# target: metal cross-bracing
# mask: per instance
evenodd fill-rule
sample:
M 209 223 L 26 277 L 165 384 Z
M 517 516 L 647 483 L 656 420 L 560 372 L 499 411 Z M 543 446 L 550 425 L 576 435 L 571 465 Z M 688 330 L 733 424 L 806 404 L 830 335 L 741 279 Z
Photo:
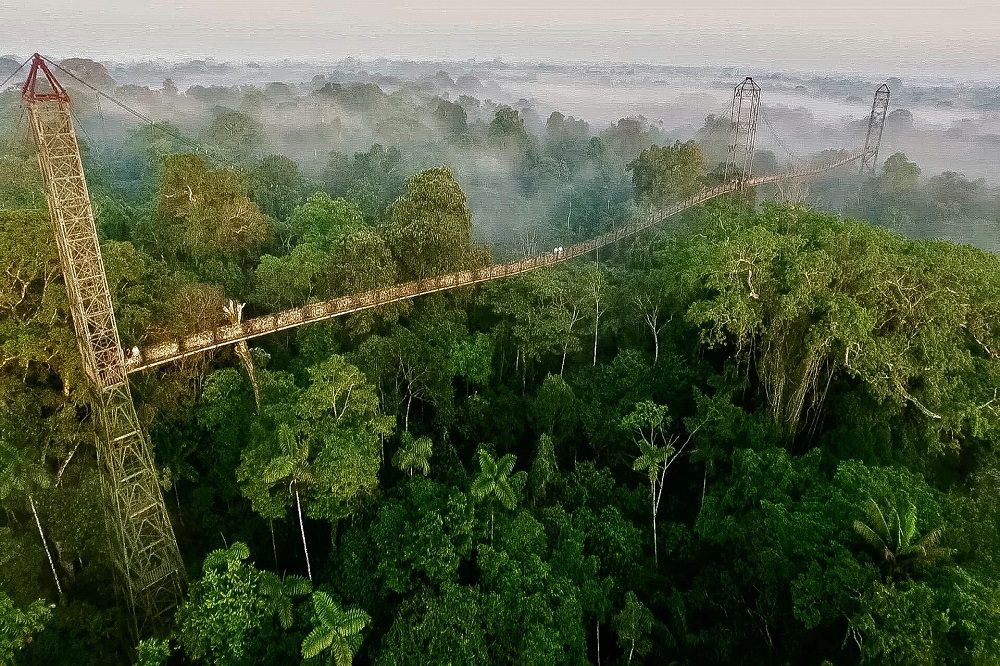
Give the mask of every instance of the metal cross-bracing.
M 761 94 L 761 90 L 751 77 L 746 77 L 742 83 L 735 87 L 732 108 L 732 135 L 725 175 L 725 182 L 735 179 L 742 190 L 752 176 L 752 169 L 756 144 L 757 122 Z
M 127 380 L 126 370 L 77 140 L 72 121 L 68 95 L 54 79 L 40 56 L 35 55 L 23 92 L 43 180 L 74 328 L 85 371 L 90 379 L 98 425 L 98 457 L 104 472 L 102 480 L 109 507 L 113 554 L 120 573 L 120 584 L 132 607 L 140 611 L 136 619 L 157 621 L 176 605 L 181 589 L 183 569 L 176 541 L 163 500 L 148 441 L 139 424 Z
M 865 145 L 863 150 L 860 171 L 861 175 L 874 175 L 877 168 L 877 159 L 886 118 L 890 95 L 890 90 L 886 84 L 882 84 L 876 91 L 868 126 Z
M 103 390 L 99 396 L 101 435 L 98 445 L 99 459 L 104 471 L 104 484 L 106 499 L 111 508 L 110 524 L 115 541 L 117 559 L 124 589 L 133 608 L 139 612 L 136 618 L 140 625 L 147 625 L 154 630 L 168 623 L 181 595 L 184 576 L 182 562 L 173 531 L 163 500 L 157 472 L 148 440 L 137 419 L 132 397 L 127 382 Z

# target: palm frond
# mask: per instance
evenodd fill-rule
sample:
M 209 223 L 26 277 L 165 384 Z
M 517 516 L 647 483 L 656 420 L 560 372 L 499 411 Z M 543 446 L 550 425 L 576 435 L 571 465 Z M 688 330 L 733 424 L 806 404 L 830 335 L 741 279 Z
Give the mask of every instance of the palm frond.
M 897 550 L 904 547 L 902 522 L 897 508 L 893 507 L 892 512 L 892 520 L 893 518 L 892 530 L 895 535 L 895 543 L 893 544 Z
M 352 665 L 354 653 L 347 641 L 342 640 L 334 642 L 333 646 L 333 653 L 336 666 L 348 666 Z
M 343 635 L 347 635 L 360 633 L 365 627 L 371 619 L 367 612 L 354 607 L 343 612 L 338 630 Z
M 293 606 L 289 597 L 282 595 L 275 601 L 276 609 L 276 613 L 279 619 L 279 622 L 283 629 L 289 629 L 293 623 Z
M 225 549 L 216 549 L 207 554 L 203 562 L 203 570 L 206 572 L 223 567 L 228 561 L 228 551 Z
M 353 653 L 355 653 L 359 650 L 361 645 L 363 642 L 363 637 L 360 633 L 356 633 L 344 637 L 345 642 L 347 643 Z
M 312 583 L 305 577 L 294 575 L 289 575 L 284 578 L 283 582 L 286 594 L 292 597 L 303 596 L 308 595 L 312 590 Z
M 940 540 L 943 534 L 943 528 L 938 528 L 926 534 L 915 544 L 909 548 L 907 554 L 911 554 L 915 556 L 915 566 L 928 566 L 940 560 L 945 559 L 951 556 L 954 550 L 950 548 L 939 546 Z
M 639 456 L 634 460 L 633 465 L 633 469 L 636 471 L 648 471 L 651 467 L 655 467 L 655 462 L 643 456 Z
M 236 541 L 230 548 L 234 558 L 241 561 L 250 558 L 250 551 L 248 546 L 244 542 Z
M 236 542 L 227 549 L 216 549 L 207 554 L 203 563 L 203 571 L 216 570 L 224 566 L 231 566 L 244 560 L 249 558 L 250 554 L 248 546 L 242 542 Z
M 334 636 L 333 632 L 321 627 L 315 627 L 303 640 L 301 646 L 301 653 L 304 659 L 310 659 L 316 657 L 331 646 Z
M 15 491 L 25 492 L 27 488 L 27 481 L 26 476 L 23 472 L 24 462 L 19 452 L 12 446 L 0 440 L 0 499 L 4 499 Z
M 941 560 L 949 558 L 955 551 L 951 548 L 935 546 L 924 548 L 921 560 L 923 565 L 929 565 Z
M 860 536 L 874 548 L 880 551 L 884 549 L 886 545 L 882 537 L 867 524 L 856 519 L 853 523 L 853 527 L 856 533 Z
M 478 476 L 471 485 L 470 491 L 474 499 L 481 500 L 488 495 L 494 492 L 496 485 L 495 480 L 482 476 Z
M 495 484 L 495 493 L 499 501 L 506 509 L 511 510 L 515 507 L 517 498 L 513 489 L 509 483 L 505 480 L 501 483 Z
M 284 455 L 274 459 L 266 466 L 261 474 L 262 480 L 269 485 L 273 485 L 278 482 L 289 477 L 294 469 L 294 461 L 290 456 Z
M 315 475 L 311 469 L 306 467 L 301 467 L 292 469 L 292 475 L 296 482 L 296 485 L 300 487 L 306 487 L 312 484 L 315 479 Z
M 881 509 L 873 499 L 869 498 L 862 507 L 868 519 L 868 526 L 879 535 L 883 543 L 888 544 L 891 540 L 891 530 L 888 523 L 885 518 Z
M 430 457 L 433 453 L 433 443 L 431 439 L 427 437 L 422 437 L 416 440 L 414 450 L 417 454 L 423 457 Z
M 497 462 L 487 450 L 480 448 L 479 451 L 479 460 L 481 473 L 487 476 L 492 477 L 496 476 L 497 466 Z
M 911 503 L 903 517 L 902 524 L 902 540 L 899 545 L 902 547 L 907 547 L 912 543 L 917 532 L 916 525 L 916 507 Z
M 313 593 L 312 600 L 315 613 L 320 622 L 327 627 L 335 627 L 338 625 L 341 612 L 339 605 L 326 592 L 318 591 Z
M 498 470 L 502 476 L 509 476 L 513 471 L 516 461 L 514 454 L 506 454 L 499 462 L 497 466 Z
M 284 455 L 291 457 L 298 457 L 301 448 L 295 433 L 292 428 L 285 424 L 281 424 L 278 428 L 277 436 L 279 445 Z
M 929 532 L 920 539 L 915 545 L 921 548 L 926 549 L 937 547 L 940 541 L 940 539 L 943 533 L 943 528 L 940 527 Z
M 260 581 L 260 589 L 267 597 L 276 598 L 284 595 L 284 589 L 281 580 L 277 575 L 269 571 L 263 571 Z

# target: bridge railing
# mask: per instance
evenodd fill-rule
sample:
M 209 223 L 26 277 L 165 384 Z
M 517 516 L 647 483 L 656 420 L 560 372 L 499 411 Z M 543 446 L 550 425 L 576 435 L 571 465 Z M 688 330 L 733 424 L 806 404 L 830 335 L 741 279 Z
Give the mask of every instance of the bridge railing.
M 310 304 L 188 335 L 178 340 L 150 346 L 138 357 L 127 359 L 128 372 L 135 372 L 216 348 L 309 323 L 344 315 L 418 296 L 529 272 L 538 268 L 563 262 L 616 242 L 650 228 L 670 217 L 709 200 L 738 189 L 739 183 L 731 182 L 703 190 L 664 208 L 636 214 L 633 221 L 604 234 L 554 251 L 519 260 L 430 277 Z M 744 186 L 750 186 L 815 175 L 860 158 L 861 153 L 855 153 L 828 165 L 790 173 L 751 179 Z

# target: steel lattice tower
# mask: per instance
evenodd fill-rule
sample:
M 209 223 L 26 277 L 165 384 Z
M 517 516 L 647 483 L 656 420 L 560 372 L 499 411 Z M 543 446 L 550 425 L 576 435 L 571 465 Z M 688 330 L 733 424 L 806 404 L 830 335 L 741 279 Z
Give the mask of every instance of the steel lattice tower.
M 178 603 L 183 583 L 183 567 L 175 537 L 162 496 L 149 442 L 139 423 L 128 384 L 126 368 L 110 296 L 68 96 L 37 53 L 21 93 L 29 115 L 76 336 L 85 371 L 90 380 L 98 426 L 97 450 L 108 511 L 113 556 L 119 571 L 119 582 L 137 620 L 134 630 L 148 623 L 158 625 Z
M 729 157 L 725 173 L 725 182 L 735 179 L 741 184 L 751 178 L 755 147 L 761 90 L 751 77 L 746 77 L 744 81 L 735 87 L 732 108 L 732 138 L 729 148 Z
M 880 143 L 884 129 L 890 95 L 890 90 L 886 84 L 882 84 L 876 91 L 869 121 L 866 139 L 860 170 L 861 175 L 874 176 L 877 166 L 877 161 Z

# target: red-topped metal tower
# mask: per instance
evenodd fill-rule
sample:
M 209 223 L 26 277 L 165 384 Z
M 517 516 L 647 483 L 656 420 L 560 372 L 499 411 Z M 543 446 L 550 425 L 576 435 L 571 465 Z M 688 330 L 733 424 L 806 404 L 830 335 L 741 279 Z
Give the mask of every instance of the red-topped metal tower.
M 119 337 L 70 106 L 70 99 L 41 56 L 35 53 L 22 93 L 29 117 L 43 180 L 75 332 L 85 371 L 90 380 L 98 428 L 97 450 L 107 502 L 114 560 L 118 565 L 120 582 L 136 621 L 133 630 L 146 632 L 145 624 L 166 620 L 180 598 L 183 581 L 183 565 L 162 495 L 149 442 L 139 423 L 128 383 L 125 361 Z

